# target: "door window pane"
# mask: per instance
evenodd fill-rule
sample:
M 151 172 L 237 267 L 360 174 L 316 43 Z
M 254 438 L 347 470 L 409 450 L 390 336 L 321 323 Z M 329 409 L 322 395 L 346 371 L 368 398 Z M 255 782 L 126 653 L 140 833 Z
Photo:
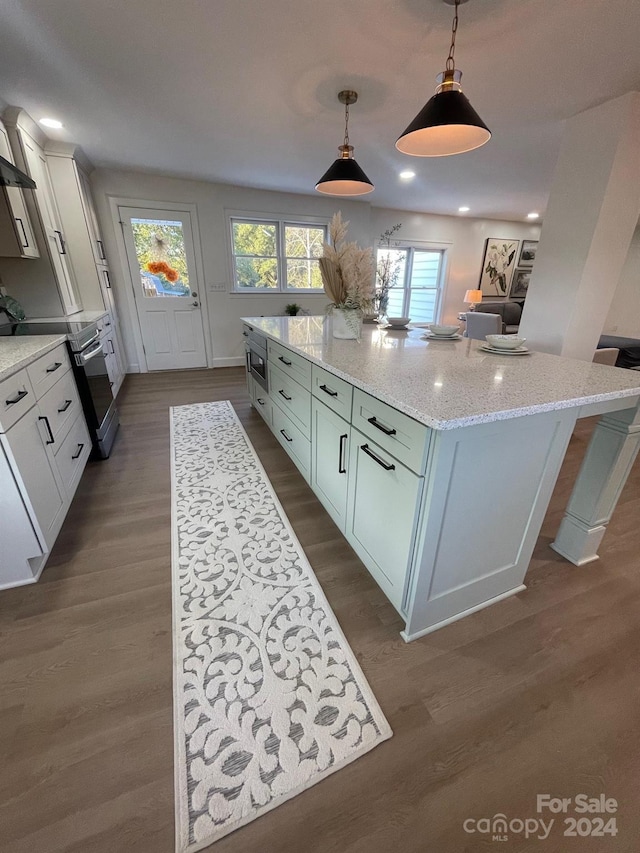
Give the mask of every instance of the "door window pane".
M 190 297 L 190 289 L 183 229 L 181 221 L 153 219 L 145 219 L 131 218 L 131 224 L 136 255 L 139 266 L 142 291 L 145 297 Z
M 433 322 L 436 318 L 443 257 L 443 251 L 425 251 L 409 247 L 389 250 L 379 249 L 377 255 L 378 265 L 386 262 L 395 275 L 395 285 L 390 289 L 387 316 L 409 316 L 413 322 L 424 323 Z
M 233 248 L 236 282 L 235 289 L 264 289 L 269 290 L 278 288 L 277 237 L 277 227 L 275 223 L 242 221 L 232 221 Z

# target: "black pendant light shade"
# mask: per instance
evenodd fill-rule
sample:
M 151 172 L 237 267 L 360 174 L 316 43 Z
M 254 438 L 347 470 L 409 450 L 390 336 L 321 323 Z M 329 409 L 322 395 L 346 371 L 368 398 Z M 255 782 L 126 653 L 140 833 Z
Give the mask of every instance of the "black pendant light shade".
M 338 147 L 342 155 L 337 158 L 316 184 L 315 189 L 324 194 L 340 196 L 356 196 L 373 192 L 374 186 L 353 157 L 353 146 L 349 144 L 348 128 L 349 110 L 349 105 L 355 103 L 358 97 L 356 92 L 349 90 L 339 92 L 338 98 L 345 106 L 345 130 L 344 143 Z
M 397 149 L 404 153 L 415 156 L 432 157 L 452 155 L 469 151 L 482 146 L 491 139 L 491 132 L 461 90 L 453 90 L 436 92 L 405 130 L 396 143 Z
M 316 184 L 315 189 L 321 193 L 344 196 L 365 194 L 373 191 L 374 186 L 361 168 L 352 156 L 353 146 L 339 146 L 343 153 L 341 157 L 337 158 Z M 344 151 L 345 148 L 350 150 Z
M 399 151 L 413 156 L 432 157 L 453 155 L 473 150 L 485 144 L 491 137 L 491 132 L 462 92 L 460 83 L 462 75 L 460 71 L 455 69 L 455 44 L 458 25 L 458 6 L 467 0 L 443 0 L 455 8 L 450 49 L 446 64 L 446 69 L 438 78 L 438 86 L 435 93 L 397 140 L 396 147 Z

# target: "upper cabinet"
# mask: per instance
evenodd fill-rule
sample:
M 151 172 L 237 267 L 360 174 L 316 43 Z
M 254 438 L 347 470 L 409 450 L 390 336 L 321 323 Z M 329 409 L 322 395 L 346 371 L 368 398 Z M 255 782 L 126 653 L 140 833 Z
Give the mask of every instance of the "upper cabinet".
M 15 164 L 34 180 L 37 188 L 23 195 L 40 255 L 28 264 L 18 260 L 1 259 L 0 272 L 4 284 L 12 295 L 20 301 L 30 316 L 72 314 L 82 309 L 83 305 L 73 265 L 73 247 L 67 239 L 55 195 L 44 149 L 47 139 L 35 122 L 22 109 L 11 107 L 5 111 L 4 120 Z
M 40 254 L 35 239 L 29 215 L 27 211 L 22 189 L 18 187 L 1 187 L 0 208 L 0 257 L 38 258 Z M 0 122 L 0 156 L 12 163 L 14 161 L 5 127 Z

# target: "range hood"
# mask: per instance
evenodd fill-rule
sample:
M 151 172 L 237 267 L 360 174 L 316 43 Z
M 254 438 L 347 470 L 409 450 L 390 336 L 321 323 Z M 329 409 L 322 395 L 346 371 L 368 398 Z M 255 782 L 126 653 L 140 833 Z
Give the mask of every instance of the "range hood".
M 0 156 L 0 186 L 4 186 L 19 187 L 23 189 L 36 189 L 36 185 L 34 181 L 4 157 Z

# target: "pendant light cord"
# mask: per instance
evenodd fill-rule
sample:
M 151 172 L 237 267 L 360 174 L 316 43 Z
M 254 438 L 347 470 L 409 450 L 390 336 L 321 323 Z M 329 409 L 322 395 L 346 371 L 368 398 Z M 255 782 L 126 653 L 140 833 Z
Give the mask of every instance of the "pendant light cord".
M 348 124 L 349 118 L 349 103 L 345 103 L 345 125 L 344 146 L 349 146 Z
M 446 63 L 445 67 L 447 71 L 455 71 L 455 64 L 454 60 L 456 36 L 458 27 L 458 9 L 460 0 L 455 0 L 455 8 L 454 17 L 452 25 L 452 35 L 449 54 Z

